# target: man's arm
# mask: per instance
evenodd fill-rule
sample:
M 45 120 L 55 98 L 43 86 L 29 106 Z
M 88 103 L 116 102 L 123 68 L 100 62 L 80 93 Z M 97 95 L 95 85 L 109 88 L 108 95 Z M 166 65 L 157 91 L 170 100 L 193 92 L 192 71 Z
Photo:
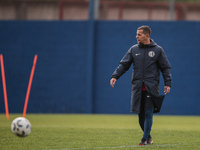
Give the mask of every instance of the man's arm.
M 171 73 L 171 66 L 165 53 L 163 49 L 162 50 L 159 60 L 159 66 L 161 70 L 163 77 L 165 86 L 164 87 L 164 91 L 165 95 L 169 93 L 171 88 L 170 89 L 172 80 Z
M 127 53 L 125 55 L 120 62 L 119 66 L 118 66 L 114 72 L 111 77 L 111 79 L 113 78 L 118 79 L 128 70 L 133 62 L 133 58 L 131 53 L 131 49 L 129 49 Z

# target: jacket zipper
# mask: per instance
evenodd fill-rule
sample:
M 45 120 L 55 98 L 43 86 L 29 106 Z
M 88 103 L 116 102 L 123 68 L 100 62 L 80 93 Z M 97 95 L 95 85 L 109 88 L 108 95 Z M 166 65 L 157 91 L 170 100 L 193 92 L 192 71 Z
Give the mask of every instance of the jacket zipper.
M 142 86 L 144 82 L 144 70 L 145 62 L 145 58 L 146 50 L 144 48 L 144 52 L 143 63 L 143 81 Z

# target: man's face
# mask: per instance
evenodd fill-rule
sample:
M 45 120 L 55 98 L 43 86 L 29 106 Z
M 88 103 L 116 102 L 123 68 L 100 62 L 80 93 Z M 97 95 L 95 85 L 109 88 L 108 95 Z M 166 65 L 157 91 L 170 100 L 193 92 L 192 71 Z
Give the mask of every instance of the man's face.
M 148 41 L 148 37 L 147 33 L 146 36 L 143 32 L 143 30 L 137 30 L 137 35 L 136 36 L 138 43 L 142 44 L 146 44 L 146 42 Z

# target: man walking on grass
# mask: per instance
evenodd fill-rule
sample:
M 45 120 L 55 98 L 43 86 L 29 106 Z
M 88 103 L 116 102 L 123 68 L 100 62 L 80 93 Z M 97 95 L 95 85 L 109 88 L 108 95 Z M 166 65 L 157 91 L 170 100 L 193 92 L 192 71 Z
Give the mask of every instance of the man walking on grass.
M 151 30 L 149 26 L 142 26 L 137 29 L 137 33 L 136 37 L 138 42 L 139 43 L 132 46 L 121 60 L 119 65 L 113 73 L 110 82 L 110 84 L 113 88 L 116 82 L 130 67 L 133 63 L 132 84 L 131 109 L 131 112 L 138 114 L 139 118 L 139 122 L 140 126 L 143 131 L 143 136 L 139 145 L 153 144 L 152 138 L 150 134 L 153 121 L 153 113 L 159 111 L 155 103 L 155 99 L 159 104 L 159 90 L 160 70 L 163 76 L 165 86 L 164 87 L 164 91 L 165 95 L 170 92 L 171 82 L 171 67 L 166 55 L 162 47 L 158 45 L 150 38 Z

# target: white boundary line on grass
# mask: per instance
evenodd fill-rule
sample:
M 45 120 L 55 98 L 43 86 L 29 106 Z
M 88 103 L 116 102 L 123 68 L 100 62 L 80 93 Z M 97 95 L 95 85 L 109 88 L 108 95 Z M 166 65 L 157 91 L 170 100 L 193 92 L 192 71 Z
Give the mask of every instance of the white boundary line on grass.
M 127 146 L 127 145 L 108 147 L 90 147 L 76 148 L 72 148 L 58 149 L 49 149 L 50 150 L 79 150 L 94 149 L 109 149 L 113 148 L 111 149 L 123 148 L 127 148 L 142 147 L 163 147 L 167 146 L 178 147 L 181 145 L 185 145 L 183 143 L 180 143 L 176 144 L 169 144 L 155 145 L 147 145 L 143 146 L 135 145 L 131 145 Z M 47 149 L 43 149 L 43 150 L 47 150 Z

